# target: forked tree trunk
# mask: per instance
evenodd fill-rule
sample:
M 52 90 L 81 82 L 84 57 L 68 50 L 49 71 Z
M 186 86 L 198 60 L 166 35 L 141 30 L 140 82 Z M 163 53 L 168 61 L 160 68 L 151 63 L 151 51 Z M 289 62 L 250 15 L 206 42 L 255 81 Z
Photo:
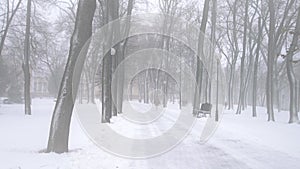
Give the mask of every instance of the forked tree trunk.
M 70 43 L 69 55 L 61 83 L 59 92 L 57 100 L 52 118 L 49 137 L 48 143 L 47 152 L 63 153 L 68 151 L 68 147 L 69 133 L 71 118 L 74 104 L 73 96 L 76 97 L 80 76 L 76 77 L 73 77 L 75 65 L 78 59 L 78 57 L 84 46 L 92 34 L 92 23 L 95 11 L 96 4 L 96 0 L 79 0 L 78 9 L 77 8 L 75 27 Z M 81 71 L 84 63 L 84 60 L 79 60 Z M 85 54 L 87 53 L 87 49 L 84 49 Z M 72 78 L 76 78 L 74 82 Z
M 241 114 L 242 106 L 243 106 L 245 97 L 244 98 L 245 93 L 244 88 L 246 84 L 245 81 L 246 81 L 244 77 L 244 73 L 245 61 L 247 45 L 248 25 L 248 11 L 249 5 L 248 0 L 246 0 L 245 5 L 245 12 L 244 21 L 243 44 L 243 49 L 241 61 L 240 74 L 240 88 L 239 97 L 238 106 L 236 114 Z
M 230 68 L 231 68 L 228 92 L 229 100 L 229 104 L 228 109 L 234 109 L 235 95 L 234 89 L 235 81 L 235 72 L 236 64 L 239 54 L 239 45 L 237 31 L 237 24 L 238 26 L 237 19 L 237 13 L 238 9 L 237 5 L 239 1 L 234 1 L 232 14 L 233 30 L 232 34 L 233 42 L 233 59 L 232 64 Z

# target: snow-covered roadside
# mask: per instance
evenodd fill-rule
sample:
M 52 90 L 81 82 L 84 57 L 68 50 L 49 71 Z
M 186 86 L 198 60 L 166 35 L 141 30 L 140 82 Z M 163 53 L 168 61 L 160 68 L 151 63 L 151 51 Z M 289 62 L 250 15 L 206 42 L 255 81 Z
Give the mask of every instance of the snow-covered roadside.
M 199 119 L 190 135 L 179 145 L 167 153 L 154 158 L 143 160 L 134 160 L 117 157 L 106 152 L 100 149 L 89 140 L 81 129 L 76 116 L 73 116 L 70 138 L 70 152 L 62 155 L 38 153 L 45 148 L 47 143 L 49 127 L 54 104 L 53 99 L 35 99 L 33 102 L 33 116 L 23 116 L 23 105 L 1 105 L 0 110 L 0 153 L 1 169 L 36 169 L 41 168 L 52 169 L 92 169 L 133 168 L 143 169 L 150 168 L 156 169 L 163 168 L 179 169 L 186 168 L 192 169 L 223 168 L 263 168 L 278 169 L 285 168 L 294 169 L 299 168 L 300 152 L 300 135 L 298 134 L 300 130 L 300 125 L 291 125 L 287 124 L 288 117 L 286 112 L 276 113 L 276 118 L 277 122 L 266 122 L 266 116 L 264 107 L 258 110 L 259 113 L 257 118 L 252 118 L 250 110 L 245 112 L 241 115 L 236 115 L 231 111 L 226 111 L 223 115 L 222 120 L 214 136 L 206 144 L 201 145 L 198 140 L 200 136 L 199 130 L 202 126 L 203 119 Z M 147 129 L 155 135 L 160 131 L 160 124 Z M 116 119 L 112 125 L 117 130 L 122 120 Z M 132 131 L 127 134 L 139 134 L 143 136 L 143 131 L 136 132 Z M 162 128 L 170 126 L 160 123 Z
M 43 154 L 38 152 L 45 148 L 47 141 L 49 125 L 50 125 L 51 113 L 53 109 L 53 99 L 34 99 L 33 102 L 32 113 L 34 114 L 31 116 L 24 116 L 24 106 L 20 104 L 6 105 L 1 105 L 0 110 L 0 154 L 1 164 L 0 168 L 6 169 L 41 168 L 47 168 L 48 166 L 52 166 L 52 168 L 58 168 L 60 165 L 62 169 L 65 163 L 64 156 L 66 155 L 48 154 Z
M 249 166 L 253 168 L 299 168 L 300 166 L 299 159 L 300 161 L 300 137 L 299 133 L 300 129 L 300 124 L 288 124 L 288 112 L 276 112 L 275 116 L 276 118 L 276 122 L 267 122 L 267 118 L 266 109 L 259 107 L 258 110 L 258 117 L 253 118 L 251 112 L 251 107 L 247 107 L 249 108 L 241 114 L 243 115 L 235 115 L 233 111 L 225 111 L 221 122 L 213 138 L 208 142 L 211 144 L 223 150 L 227 153 L 239 160 L 244 161 Z

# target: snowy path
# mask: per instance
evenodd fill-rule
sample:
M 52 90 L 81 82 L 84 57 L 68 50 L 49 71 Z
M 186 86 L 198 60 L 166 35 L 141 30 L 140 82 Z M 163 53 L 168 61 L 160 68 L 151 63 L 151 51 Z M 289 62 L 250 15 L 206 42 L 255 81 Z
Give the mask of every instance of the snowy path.
M 1 164 L 0 169 L 111 169 L 115 168 L 126 169 L 254 169 L 258 168 L 269 169 L 280 169 L 284 168 L 293 169 L 298 169 L 300 165 L 300 138 L 299 134 L 300 129 L 300 125 L 289 125 L 285 123 L 286 119 L 286 115 L 277 115 L 278 118 L 276 123 L 269 123 L 265 122 L 264 113 L 259 114 L 260 118 L 254 120 L 250 118 L 248 112 L 241 116 L 236 116 L 231 112 L 225 112 L 219 127 L 214 136 L 205 144 L 199 144 L 199 137 L 203 119 L 199 119 L 192 131 L 183 142 L 168 152 L 157 157 L 141 160 L 126 159 L 117 157 L 102 150 L 93 144 L 86 136 L 78 124 L 78 119 L 73 118 L 70 139 L 70 152 L 62 155 L 37 153 L 46 147 L 49 127 L 53 105 L 53 100 L 34 100 L 33 117 L 23 117 L 23 105 L 1 105 L 0 110 L 0 158 Z M 153 125 L 133 131 L 125 133 L 132 137 L 145 137 L 154 136 L 163 132 L 170 127 L 170 124 L 174 122 L 174 116 L 167 116 Z M 113 122 L 114 129 L 120 127 L 120 123 L 124 123 L 120 117 Z M 130 147 L 134 150 L 134 144 Z

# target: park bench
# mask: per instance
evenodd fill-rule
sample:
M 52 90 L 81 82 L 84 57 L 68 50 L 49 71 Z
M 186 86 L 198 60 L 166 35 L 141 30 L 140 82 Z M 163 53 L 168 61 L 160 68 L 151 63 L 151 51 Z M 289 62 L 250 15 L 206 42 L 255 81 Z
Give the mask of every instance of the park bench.
M 208 103 L 204 103 L 202 104 L 201 105 L 200 110 L 194 110 L 195 112 L 195 114 L 194 114 L 197 118 L 206 117 L 206 116 L 208 113 L 210 117 L 211 115 L 212 104 Z

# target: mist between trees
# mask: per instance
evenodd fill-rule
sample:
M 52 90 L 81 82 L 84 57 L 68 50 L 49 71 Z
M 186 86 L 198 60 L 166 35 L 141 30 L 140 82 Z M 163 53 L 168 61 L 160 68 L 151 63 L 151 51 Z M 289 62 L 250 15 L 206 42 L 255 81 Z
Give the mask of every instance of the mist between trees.
M 25 103 L 25 115 L 35 115 L 31 111 L 31 99 L 35 97 L 53 97 L 56 101 L 49 137 L 47 152 L 55 152 L 60 153 L 68 151 L 68 142 L 70 123 L 75 101 L 72 96 L 77 96 L 78 102 L 96 104 L 98 99 L 102 104 L 102 117 L 98 120 L 104 123 L 109 123 L 112 117 L 122 113 L 124 100 L 128 99 L 164 107 L 170 102 L 178 102 L 180 106 L 191 104 L 193 108 L 191 115 L 197 113 L 203 103 L 220 103 L 218 84 L 224 84 L 224 105 L 226 109 L 234 109 L 237 115 L 242 113 L 248 107 L 252 107 L 253 117 L 257 116 L 256 106 L 267 107 L 268 121 L 276 121 L 275 111 L 289 111 L 289 123 L 299 123 L 298 115 L 300 108 L 300 57 L 299 44 L 300 22 L 300 3 L 296 0 L 227 0 L 223 1 L 213 0 L 205 0 L 204 3 L 197 0 L 165 0 L 151 1 L 129 0 L 54 0 L 46 1 L 30 0 L 24 1 L 20 0 L 10 1 L 0 1 L 0 31 L 1 35 L 0 48 L 0 96 L 7 99 L 13 103 Z M 131 54 L 139 50 L 155 48 L 172 53 L 178 57 L 180 61 L 173 59 L 171 55 L 160 60 L 161 69 L 154 69 L 150 68 L 137 74 L 131 81 L 129 86 L 123 86 L 126 79 L 126 67 L 119 71 L 116 85 L 112 85 L 113 74 L 121 63 Z M 79 76 L 74 79 L 74 70 L 80 54 L 90 55 L 89 44 L 94 44 L 91 38 L 97 31 L 113 21 L 123 17 L 127 17 L 125 24 L 120 20 L 119 26 L 109 27 L 105 38 L 99 47 L 98 53 L 81 62 Z M 129 32 L 136 28 L 131 26 L 136 21 L 131 16 L 153 12 L 162 17 L 162 22 L 148 26 L 149 30 L 159 30 L 160 34 L 146 34 L 128 37 Z M 171 37 L 182 28 L 176 22 L 182 19 L 198 28 L 198 33 L 185 31 L 179 33 L 191 44 L 185 44 Z M 196 77 L 195 85 L 187 84 L 183 65 L 187 65 Z M 114 45 L 106 54 L 103 49 L 111 44 L 117 36 L 127 37 Z M 173 70 L 180 80 L 176 80 L 162 69 Z M 209 65 L 204 65 L 197 55 L 203 55 Z M 204 47 L 207 43 L 206 39 L 210 40 L 209 51 Z M 196 51 L 190 50 L 189 45 L 198 46 Z M 213 117 L 218 121 L 218 111 L 216 110 Z M 99 52 L 105 56 L 102 60 L 98 57 Z M 213 61 L 212 56 L 217 56 L 217 61 Z M 208 74 L 213 74 L 216 78 L 210 78 Z M 131 67 L 137 67 L 133 61 Z M 220 78 L 223 72 L 224 78 Z M 116 98 L 115 104 L 112 98 Z

